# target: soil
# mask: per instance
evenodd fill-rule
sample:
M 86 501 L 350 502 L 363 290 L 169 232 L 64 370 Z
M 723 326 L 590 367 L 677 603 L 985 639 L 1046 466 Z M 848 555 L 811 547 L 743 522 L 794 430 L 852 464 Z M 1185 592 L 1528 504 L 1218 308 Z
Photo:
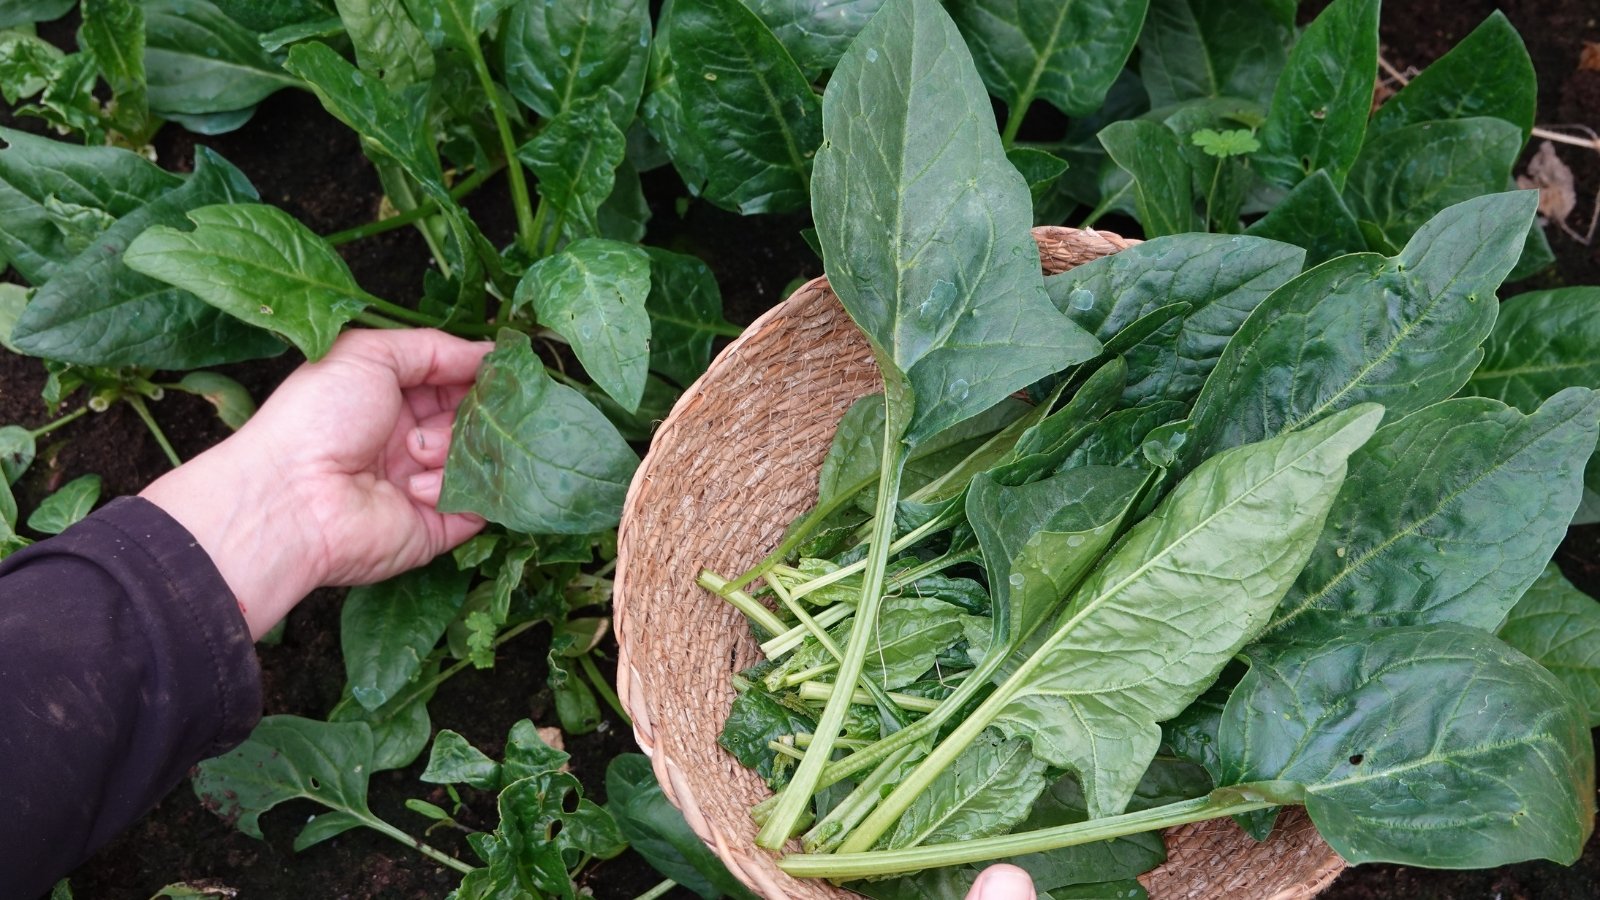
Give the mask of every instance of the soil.
M 301 822 L 318 810 L 307 801 L 286 804 L 261 819 L 266 841 L 250 839 L 206 811 L 185 784 L 171 793 L 151 814 L 72 874 L 75 896 L 95 900 L 143 900 L 170 882 L 209 880 L 262 900 L 308 896 L 357 899 L 441 897 L 457 883 L 454 875 L 384 837 L 359 829 L 295 855 L 289 846 Z M 310 95 L 286 91 L 266 101 L 250 123 L 234 134 L 198 139 L 244 170 L 263 195 L 320 233 L 329 233 L 373 220 L 382 192 L 352 133 L 327 116 Z M 1485 0 L 1411 0 L 1387 5 L 1383 28 L 1384 54 L 1395 66 L 1421 68 L 1449 48 L 1499 5 L 1523 33 L 1540 75 L 1540 124 L 1600 124 L 1600 71 L 1578 70 L 1583 41 L 1600 41 L 1600 8 L 1591 0 L 1542 0 L 1498 5 Z M 784 297 L 793 281 L 820 273 L 820 263 L 799 235 L 805 216 L 743 218 L 691 200 L 669 168 L 646 174 L 645 185 L 654 215 L 646 242 L 701 255 L 718 275 L 730 320 L 744 325 Z M 1332 898 L 1588 898 L 1600 896 L 1600 845 L 1594 843 L 1576 868 L 1534 863 L 1481 872 L 1451 873 L 1385 866 L 1350 869 L 1325 895 Z M 494 670 L 462 674 L 446 684 L 430 706 L 436 727 L 453 729 L 494 755 L 512 724 L 522 718 L 557 724 L 545 680 L 545 635 L 538 629 L 508 647 Z M 105 479 L 105 496 L 134 493 L 167 469 L 168 462 L 130 409 L 120 404 L 105 414 L 88 416 L 51 435 L 18 492 L 24 509 L 68 479 L 93 471 Z M 281 645 L 261 648 L 266 712 L 322 717 L 337 700 L 343 674 L 337 635 L 341 591 L 319 591 L 295 609 Z M 405 303 L 417 297 L 428 262 L 427 248 L 410 228 L 343 246 L 341 252 L 364 289 Z M 228 434 L 203 400 L 173 392 L 152 406 L 157 422 L 187 459 Z M 0 351 L 0 423 L 39 426 L 50 419 L 37 397 L 45 377 L 38 363 Z M 597 734 L 566 739 L 575 773 L 592 799 L 604 801 L 604 766 L 615 754 L 635 749 L 628 731 L 610 712 Z M 374 812 L 415 834 L 426 824 L 402 805 L 409 797 L 447 804 L 443 791 L 418 781 L 421 765 L 374 776 L 369 797 Z M 1559 262 L 1525 287 L 1600 283 L 1600 241 L 1587 247 L 1553 228 L 1548 231 Z M 588 869 L 584 886 L 600 898 L 634 898 L 660 878 L 631 853 Z M 1600 526 L 1574 529 L 1556 557 L 1574 583 L 1600 597 Z M 1574 171 L 1580 204 L 1568 224 L 1585 231 L 1600 187 L 1600 155 L 1562 146 L 1559 155 Z M 491 181 L 468 202 L 475 217 L 497 242 L 509 239 L 513 221 L 504 190 Z M 262 399 L 299 361 L 290 355 L 221 369 Z M 160 163 L 186 171 L 197 139 L 171 126 L 156 141 Z M 493 826 L 494 797 L 467 790 L 462 821 L 471 828 Z M 449 853 L 472 858 L 458 832 L 438 830 L 427 840 Z M 71 41 L 70 21 L 45 32 L 59 44 Z M 1314 0 L 1301 5 L 1307 18 L 1326 3 Z

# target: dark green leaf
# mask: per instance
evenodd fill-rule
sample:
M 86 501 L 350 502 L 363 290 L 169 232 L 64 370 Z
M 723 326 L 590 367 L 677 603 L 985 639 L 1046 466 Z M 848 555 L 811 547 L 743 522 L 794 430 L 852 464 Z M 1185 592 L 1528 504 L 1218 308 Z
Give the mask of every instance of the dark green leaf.
M 979 738 L 919 794 L 887 839 L 886 846 L 891 849 L 961 841 L 1003 833 L 1027 816 L 1033 800 L 1046 787 L 1045 764 L 1030 753 L 1026 739 L 1001 740 L 988 734 Z
M 810 80 L 816 81 L 835 66 L 853 39 L 883 4 L 885 0 L 744 0 L 745 4 L 768 26 Z
M 252 106 L 243 109 L 224 112 L 192 115 L 168 112 L 162 114 L 163 118 L 178 125 L 195 134 L 204 135 L 216 135 L 225 134 L 238 129 L 251 120 L 257 107 Z
M 597 101 L 606 109 L 619 129 L 626 128 L 633 118 L 642 91 L 649 54 L 650 34 L 649 4 L 643 0 L 563 0 L 557 3 L 521 2 L 513 5 L 503 28 L 504 69 L 508 86 L 517 99 L 548 119 L 588 101 Z
M 628 442 L 647 443 L 656 429 L 668 416 L 681 394 L 681 390 L 652 374 L 647 377 L 642 398 L 636 410 L 632 411 L 625 410 L 602 389 L 594 385 L 580 383 L 573 386 L 587 399 L 596 406 L 617 429 L 620 435 Z
M 1567 386 L 1582 386 L 1600 389 L 1600 304 L 1600 287 L 1575 287 L 1517 295 L 1501 302 L 1494 328 L 1484 345 L 1485 356 L 1462 390 L 1466 393 L 1496 398 L 1524 412 L 1532 412 L 1548 398 Z
M 1094 355 L 1099 343 L 1049 307 L 1028 225 L 1032 202 L 1021 176 L 1007 161 L 994 129 L 988 98 L 954 25 L 933 0 L 913 0 L 888 7 L 869 24 L 837 67 L 823 105 L 827 145 L 818 153 L 814 213 L 831 285 L 871 342 L 892 382 L 902 375 L 914 401 L 905 440 L 913 445 L 992 406 L 1026 384 Z
M 36 455 L 36 442 L 31 432 L 20 426 L 9 425 L 0 428 L 0 475 L 7 485 L 15 484 L 31 465 Z
M 972 54 L 978 70 L 990 92 L 1006 102 L 1011 117 L 1020 120 L 1034 98 L 1044 99 L 1069 116 L 1084 116 L 1097 110 L 1126 62 L 1139 35 L 1149 0 L 1092 0 L 1088 2 L 1058 2 L 1054 0 L 961 0 L 950 4 L 950 10 Z
M 1037 208 L 1069 166 L 1066 161 L 1048 152 L 1030 147 L 1014 147 L 1007 150 L 1007 158 L 1018 170 L 1027 184 L 1035 206 L 1035 221 L 1039 220 Z
M 145 138 L 149 125 L 149 102 L 147 94 L 145 64 L 145 23 L 143 10 L 135 0 L 84 0 L 81 9 L 83 19 L 79 34 L 79 45 L 93 54 L 101 72 L 112 92 L 111 116 L 118 129 L 136 141 Z
M 641 119 L 655 138 L 660 141 L 691 195 L 698 197 L 706 181 L 708 165 L 704 152 L 688 127 L 675 65 L 669 49 L 673 0 L 662 0 L 658 29 L 651 44 L 646 92 L 640 111 Z
M 1539 574 L 1563 537 L 1579 498 L 1583 468 L 1594 449 L 1600 415 L 1600 398 L 1586 388 L 1569 388 L 1526 416 L 1493 400 L 1474 398 L 1449 399 L 1381 429 L 1352 460 L 1349 476 L 1315 551 L 1269 626 L 1272 640 L 1313 640 L 1358 627 L 1452 622 L 1492 631 Z
M 1147 463 L 1142 451 L 1143 444 L 1154 429 L 1181 419 L 1187 410 L 1187 404 L 1180 401 L 1159 401 L 1152 404 L 1111 412 L 1089 429 L 1082 442 L 1060 464 L 1059 469 L 1065 471 L 1086 466 L 1114 466 L 1128 468 L 1145 468 Z
M 486 357 L 476 385 L 458 411 L 439 509 L 448 512 L 474 512 L 514 530 L 531 533 L 588 534 L 616 526 L 626 487 L 639 460 L 604 416 L 572 389 L 553 382 L 533 353 L 527 336 L 503 329 L 496 350 Z
M 557 254 L 542 259 L 529 269 L 517 286 L 513 309 L 532 303 L 538 322 L 564 337 L 590 376 L 628 412 L 638 409 L 649 368 L 650 322 L 645 306 L 650 290 L 650 259 L 640 247 L 604 239 L 592 238 L 575 242 Z
M 12 0 L 0 8 L 0 28 L 11 28 L 15 26 L 54 20 L 66 14 L 73 7 L 73 0 Z
M 718 744 L 735 757 L 742 765 L 755 771 L 772 785 L 778 776 L 775 753 L 768 744 L 783 737 L 814 732 L 816 724 L 813 719 L 785 706 L 763 690 L 759 684 L 752 683 L 743 688 L 734 701 L 717 740 Z
M 42 501 L 27 520 L 27 527 L 37 532 L 50 535 L 59 534 L 88 515 L 101 494 L 102 481 L 99 475 L 90 474 L 82 476 L 68 483 Z
M 258 39 L 262 47 L 270 53 L 277 53 L 294 43 L 315 39 L 335 38 L 345 34 L 344 25 L 338 17 L 330 17 L 289 25 L 261 34 Z
M 1370 250 L 1395 253 L 1425 221 L 1450 205 L 1503 189 L 1510 182 L 1511 170 L 1523 143 L 1518 128 L 1498 119 L 1480 118 L 1426 123 L 1398 128 L 1375 138 L 1365 146 L 1351 168 L 1344 198 L 1362 228 Z
M 285 337 L 313 361 L 325 355 L 345 323 L 365 309 L 367 298 L 334 248 L 283 210 L 263 204 L 235 203 L 202 207 L 186 214 L 195 227 L 191 232 L 160 225 L 147 230 L 128 246 L 123 261 L 130 269 L 194 293 L 203 300 L 241 320 Z
M 334 0 L 341 20 L 354 48 L 357 61 L 363 71 L 377 77 L 396 90 L 430 78 L 435 72 L 434 57 L 422 33 L 407 15 L 403 0 Z
M 146 27 L 146 45 L 144 57 L 150 107 L 154 112 L 196 114 L 226 112 L 253 106 L 281 88 L 297 86 L 297 81 L 289 75 L 261 48 L 254 33 L 231 19 L 208 0 L 142 0 Z
M 406 691 L 377 710 L 367 711 L 350 696 L 347 689 L 328 717 L 331 722 L 365 722 L 371 730 L 374 747 L 371 768 L 373 772 L 409 767 L 427 747 L 432 733 L 432 723 L 426 706 L 434 694 L 434 688 Z M 439 665 L 436 661 L 419 672 L 418 680 L 426 682 L 438 675 Z
M 424 782 L 442 784 L 466 783 L 481 790 L 490 791 L 498 790 L 501 784 L 501 766 L 475 748 L 459 734 L 449 729 L 442 729 L 435 738 L 427 767 L 419 777 Z
M 0 346 L 14 353 L 21 353 L 11 344 L 11 336 L 17 322 L 26 306 L 30 293 L 29 289 L 21 285 L 12 283 L 0 283 Z
M 1147 238 L 1200 230 L 1199 219 L 1194 210 L 1190 168 L 1182 153 L 1177 135 L 1161 123 L 1143 119 L 1117 121 L 1099 132 L 1099 138 L 1112 160 L 1132 177 L 1137 216 Z
M 1287 49 L 1292 40 L 1292 23 L 1274 22 L 1258 0 L 1151 0 L 1145 25 L 1139 36 L 1139 71 L 1153 107 L 1159 108 L 1199 98 L 1236 97 L 1266 105 L 1287 59 Z
M 1290 188 L 1318 169 L 1325 169 L 1337 188 L 1341 187 L 1363 143 L 1377 69 L 1379 0 L 1335 0 L 1307 27 L 1295 45 L 1275 89 L 1267 121 L 1260 135 L 1264 150 L 1256 159 L 1259 172 L 1268 180 Z
M 769 28 L 738 0 L 675 0 L 672 10 L 671 33 L 674 78 L 682 107 L 682 123 L 704 162 L 705 196 L 712 202 L 747 214 L 796 210 L 806 206 L 813 157 L 822 138 L 821 104 L 810 84 Z
M 1315 266 L 1339 256 L 1366 249 L 1366 242 L 1354 216 L 1326 171 L 1318 170 L 1303 180 L 1265 216 L 1254 223 L 1246 230 L 1247 234 L 1289 243 L 1305 248 L 1307 252 L 1306 266 Z
M 447 558 L 376 585 L 353 588 L 342 607 L 340 633 L 342 655 L 352 697 L 367 710 L 378 710 L 420 674 L 423 660 L 434 647 L 464 601 L 470 574 L 461 571 Z
M 629 243 L 637 243 L 643 239 L 647 224 L 651 217 L 651 210 L 644 195 L 639 173 L 633 164 L 625 159 L 614 173 L 614 188 L 599 209 L 597 215 L 600 236 Z
M 1185 453 L 1202 454 L 1299 428 L 1335 410 L 1366 401 L 1383 402 L 1394 421 L 1455 394 L 1482 356 L 1479 347 L 1495 319 L 1494 290 L 1514 263 L 1535 204 L 1532 192 L 1492 194 L 1448 208 L 1424 226 L 1397 257 L 1386 259 L 1370 253 L 1342 257 L 1303 273 L 1267 298 L 1228 345 L 1196 402 Z
M 698 258 L 647 246 L 650 259 L 651 288 L 645 304 L 650 320 L 650 367 L 686 387 L 703 373 L 709 364 L 714 337 L 738 331 L 723 318 L 722 299 L 715 277 L 708 266 Z
M 1075 594 L 1044 641 L 995 692 L 1006 699 L 995 725 L 1008 735 L 1026 736 L 1041 759 L 1079 774 L 1092 818 L 1122 812 L 1156 752 L 1162 732 L 1156 723 L 1178 714 L 1210 685 L 1227 662 L 1259 632 L 1308 557 L 1345 475 L 1347 457 L 1373 434 L 1383 410 L 1370 404 L 1341 412 L 1306 430 L 1217 454 L 1187 477 L 1151 516 L 1136 525 Z
M 666 797 L 651 769 L 649 758 L 637 753 L 624 753 L 612 758 L 606 770 L 607 807 L 628 844 L 657 871 L 706 900 L 727 896 L 740 900 L 755 900 L 755 896 L 730 874 L 722 862 L 690 828 L 682 814 Z
M 1569 865 L 1578 858 L 1592 828 L 1594 813 L 1594 754 L 1583 713 L 1562 685 L 1538 664 L 1483 632 L 1453 624 L 1405 628 L 1357 630 L 1319 645 L 1258 646 L 1250 651 L 1251 669 L 1228 702 L 1219 736 L 1226 784 L 1272 781 L 1298 782 L 1301 798 L 1321 836 L 1350 863 L 1384 862 L 1454 868 L 1489 867 L 1540 857 Z
M 1525 141 L 1534 125 L 1537 86 L 1534 68 L 1523 40 L 1502 12 L 1496 10 L 1480 25 L 1382 105 L 1371 119 L 1368 140 L 1393 130 L 1430 121 L 1492 116 L 1519 126 Z
M 1191 304 L 1174 338 L 1138 343 L 1128 356 L 1130 380 L 1121 401 L 1128 406 L 1166 400 L 1189 401 L 1196 396 L 1229 341 L 1262 300 L 1298 273 L 1305 254 L 1289 244 L 1236 236 L 1184 235 L 1156 239 L 1091 262 L 1045 280 L 1047 289 L 1058 308 L 1103 342 L 1113 341 L 1142 317 L 1175 302 Z
M 541 202 L 549 204 L 554 228 L 570 240 L 598 236 L 600 232 L 599 209 L 614 189 L 616 168 L 622 163 L 626 150 L 626 139 L 601 106 L 587 103 L 574 106 L 546 122 L 537 136 L 518 151 L 518 157 L 535 176 Z
M 251 31 L 264 32 L 323 18 L 327 13 L 327 5 L 321 0 L 213 0 L 216 6 L 228 16 Z
M 206 148 L 196 148 L 196 169 L 186 182 L 122 216 L 35 294 L 13 332 L 13 344 L 33 356 L 93 366 L 133 365 L 164 369 L 186 369 L 273 355 L 283 347 L 272 335 L 243 323 L 186 292 L 136 272 L 123 264 L 122 251 L 149 226 L 188 226 L 187 211 L 213 204 L 255 201 L 255 192 L 239 171 Z
M 1537 661 L 1563 683 L 1579 702 L 1590 727 L 1600 726 L 1600 605 L 1591 597 L 1572 586 L 1551 563 L 1520 599 L 1498 631 L 1498 638 Z

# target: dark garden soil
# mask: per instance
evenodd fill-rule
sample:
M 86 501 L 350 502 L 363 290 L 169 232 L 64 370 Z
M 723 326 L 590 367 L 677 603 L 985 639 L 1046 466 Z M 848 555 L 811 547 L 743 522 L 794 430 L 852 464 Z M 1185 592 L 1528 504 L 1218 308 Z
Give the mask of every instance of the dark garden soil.
M 251 900 L 290 898 L 438 898 L 454 887 L 457 877 L 382 836 L 358 829 L 296 855 L 289 846 L 301 823 L 318 809 L 305 802 L 288 803 L 261 819 L 267 841 L 249 839 L 203 809 L 185 784 L 146 818 L 72 875 L 75 897 L 91 900 L 143 900 L 170 882 L 212 880 Z M 379 186 L 352 133 L 326 116 L 311 96 L 287 91 L 266 102 L 251 123 L 234 134 L 201 139 L 243 170 L 263 195 L 321 233 L 370 222 L 378 214 Z M 1600 5 L 1593 0 L 1543 0 L 1498 4 L 1485 0 L 1391 0 L 1384 11 L 1384 53 L 1398 68 L 1423 67 L 1500 6 L 1528 41 L 1541 83 L 1539 123 L 1600 125 L 1600 71 L 1578 70 L 1583 41 L 1600 41 Z M 700 255 L 718 275 L 731 321 L 745 325 L 782 298 L 793 280 L 820 272 L 820 263 L 799 236 L 802 217 L 740 218 L 694 201 L 680 206 L 683 185 L 666 169 L 645 176 L 655 216 L 647 242 Z M 1573 869 L 1538 862 L 1485 872 L 1445 873 L 1380 865 L 1351 869 L 1325 896 L 1336 898 L 1493 898 L 1541 900 L 1600 897 L 1600 845 L 1591 843 L 1588 855 Z M 512 723 L 525 717 L 545 726 L 556 722 L 545 678 L 543 633 L 536 631 L 505 647 L 494 671 L 462 674 L 442 687 L 431 706 L 435 726 L 452 728 L 496 756 Z M 65 480 L 93 471 L 105 479 L 106 496 L 134 493 L 167 469 L 165 458 L 128 407 L 121 404 L 103 415 L 88 416 L 50 436 L 18 493 L 25 509 Z M 262 649 L 266 712 L 322 717 L 336 703 L 343 677 L 337 634 L 341 591 L 320 591 L 293 612 L 282 645 Z M 341 248 L 360 284 L 376 294 L 402 303 L 416 299 L 428 261 L 427 248 L 411 229 L 403 229 Z M 157 420 L 186 459 L 225 437 L 226 431 L 199 398 L 173 393 L 153 406 Z M 48 418 L 37 396 L 45 378 L 39 364 L 0 351 L 0 423 L 39 426 Z M 604 765 L 616 754 L 634 749 L 629 731 L 613 715 L 598 734 L 566 739 L 575 772 L 591 798 L 604 801 Z M 420 763 L 405 771 L 379 773 L 371 783 L 372 810 L 418 835 L 427 822 L 402 807 L 408 797 L 448 804 L 443 792 L 419 781 Z M 1523 287 L 1600 283 L 1600 242 L 1587 247 L 1550 228 L 1558 265 Z M 600 898 L 632 898 L 660 880 L 639 858 L 629 855 L 590 867 L 586 885 Z M 1577 585 L 1600 597 L 1600 526 L 1573 530 L 1557 560 Z M 1600 155 L 1562 146 L 1558 152 L 1576 175 L 1579 203 L 1569 225 L 1585 231 L 1600 187 Z M 261 400 L 297 363 L 287 356 L 223 368 Z M 469 201 L 475 215 L 497 241 L 509 238 L 511 217 L 503 192 L 492 182 Z M 196 139 L 170 127 L 156 141 L 161 164 L 187 170 Z M 469 827 L 492 827 L 495 798 L 468 790 L 462 820 Z M 471 858 L 459 831 L 438 830 L 427 839 L 448 852 Z M 1303 3 L 1308 16 L 1325 3 Z

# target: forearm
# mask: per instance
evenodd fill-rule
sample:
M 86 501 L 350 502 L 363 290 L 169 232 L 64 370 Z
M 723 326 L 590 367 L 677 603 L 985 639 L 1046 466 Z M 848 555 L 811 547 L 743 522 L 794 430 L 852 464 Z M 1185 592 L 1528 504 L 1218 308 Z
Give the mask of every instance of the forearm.
M 0 565 L 0 766 L 11 811 L 0 822 L 0 896 L 32 897 L 148 810 L 199 760 L 223 752 L 243 739 L 260 715 L 260 676 L 250 638 L 226 585 L 191 536 L 157 509 L 135 498 L 117 501 L 64 534 L 16 554 Z

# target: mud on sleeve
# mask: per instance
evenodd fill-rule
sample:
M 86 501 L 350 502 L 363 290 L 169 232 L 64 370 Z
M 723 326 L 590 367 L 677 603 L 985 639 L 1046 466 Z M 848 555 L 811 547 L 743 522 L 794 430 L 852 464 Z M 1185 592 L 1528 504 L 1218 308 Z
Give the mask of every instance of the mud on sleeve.
M 155 805 L 198 760 L 223 753 L 243 740 L 261 716 L 260 670 L 247 627 L 229 588 L 191 535 L 156 506 L 137 497 L 117 500 L 57 537 L 25 549 L 0 563 L 0 795 L 6 798 L 7 813 L 0 817 L 0 897 L 35 897 Z

